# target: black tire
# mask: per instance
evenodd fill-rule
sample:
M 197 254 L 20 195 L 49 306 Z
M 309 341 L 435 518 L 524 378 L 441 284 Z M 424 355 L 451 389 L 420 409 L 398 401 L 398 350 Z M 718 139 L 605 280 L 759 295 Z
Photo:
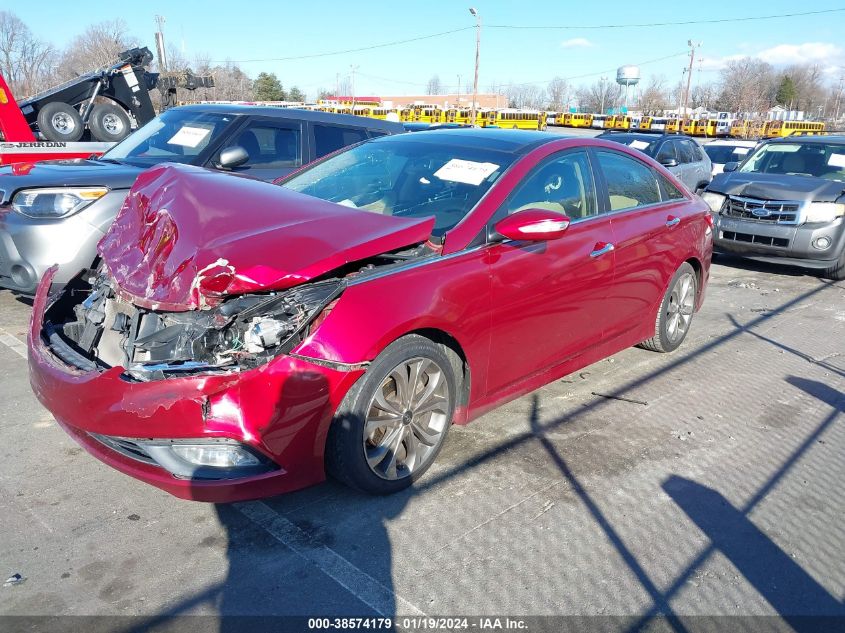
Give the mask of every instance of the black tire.
M 84 126 L 79 112 L 73 107 L 67 104 L 59 102 L 51 102 L 41 108 L 37 116 L 38 128 L 46 140 L 56 142 L 76 142 L 82 138 L 84 131 Z
M 845 280 L 845 250 L 844 248 L 835 264 L 823 272 L 823 277 L 836 281 Z
M 94 138 L 102 142 L 119 142 L 128 136 L 131 132 L 131 123 L 128 114 L 119 106 L 110 103 L 108 104 L 98 104 L 94 106 L 89 119 L 89 127 Z
M 407 335 L 393 342 L 372 362 L 367 371 L 349 391 L 338 409 L 328 434 L 325 455 L 326 468 L 328 473 L 345 484 L 369 494 L 390 494 L 406 488 L 423 475 L 435 460 L 444 443 L 452 422 L 458 391 L 455 363 L 446 348 L 420 335 Z M 384 393 L 384 381 L 392 380 L 391 375 L 405 363 L 423 359 L 435 364 L 441 373 L 438 379 L 444 381 L 447 390 L 442 413 L 438 413 L 438 422 L 442 427 L 434 444 L 425 448 L 426 453 L 420 463 L 409 469 L 396 459 L 396 478 L 390 479 L 375 472 L 382 463 L 370 467 L 366 450 L 376 451 L 384 445 L 371 442 L 371 436 L 365 437 L 365 423 L 379 389 Z M 406 433 L 413 434 L 413 422 L 406 421 L 395 424 L 397 429 L 408 427 Z M 399 440 L 397 451 L 403 450 L 407 459 L 409 438 Z M 389 431 L 385 431 L 380 439 L 386 441 Z M 429 383 L 419 386 L 425 390 Z M 428 421 L 426 430 L 432 430 Z M 428 420 L 434 420 L 433 412 Z
M 688 263 L 684 261 L 673 276 L 658 309 L 655 321 L 655 331 L 654 336 L 640 343 L 639 347 L 656 352 L 664 353 L 671 352 L 678 348 L 686 337 L 692 320 L 695 302 L 698 295 L 698 280 L 694 268 Z M 687 282 L 691 284 L 685 291 L 678 286 Z M 683 294 L 681 301 L 679 306 L 678 297 Z M 672 325 L 674 321 L 675 327 L 673 331 Z M 683 318 L 688 315 L 688 319 Z

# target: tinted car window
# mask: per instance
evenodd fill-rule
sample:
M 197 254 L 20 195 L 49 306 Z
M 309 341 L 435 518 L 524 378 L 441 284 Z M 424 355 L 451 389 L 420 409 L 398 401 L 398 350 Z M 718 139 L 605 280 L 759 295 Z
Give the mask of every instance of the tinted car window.
M 676 140 L 679 162 L 684 163 L 691 163 L 697 161 L 696 155 L 690 141 L 682 140 Z
M 441 236 L 469 213 L 499 176 L 513 160 L 513 154 L 483 149 L 446 146 L 410 141 L 399 135 L 380 138 L 358 145 L 303 170 L 279 183 L 290 189 L 348 207 L 350 213 L 367 212 L 404 217 L 435 217 L 434 236 Z
M 646 154 L 653 157 L 659 142 L 659 137 L 650 136 L 645 134 L 607 133 L 599 136 L 602 140 L 606 140 L 626 145 L 632 148 L 641 151 Z
M 739 146 L 725 145 L 718 145 L 706 144 L 703 149 L 714 163 L 723 164 L 733 161 L 741 162 L 750 151 L 751 148 Z
M 656 176 L 650 168 L 635 159 L 613 152 L 598 150 L 596 154 L 606 182 L 611 211 L 623 210 L 660 202 L 661 198 Z
M 143 166 L 147 166 L 166 161 L 170 162 L 191 163 L 212 143 L 220 139 L 226 129 L 235 118 L 235 116 L 182 110 L 178 108 L 166 111 L 143 126 L 104 154 L 106 158 Z
M 670 200 L 683 199 L 685 196 L 674 184 L 659 173 L 656 175 L 659 181 L 661 187 L 663 200 Z
M 574 220 L 592 216 L 597 213 L 595 190 L 589 161 L 585 151 L 575 151 L 546 161 L 534 169 L 506 203 L 507 214 L 511 214 L 523 209 L 532 208 L 551 210 L 565 214 Z
M 656 157 L 656 161 L 661 162 L 666 160 L 673 159 L 678 160 L 678 158 L 674 142 L 671 141 L 663 143 Z
M 238 145 L 244 148 L 249 156 L 249 160 L 238 168 L 242 170 L 247 170 L 252 167 L 267 169 L 299 166 L 301 162 L 301 132 L 299 127 L 281 126 L 260 122 L 254 122 L 236 136 L 229 145 Z
M 364 140 L 368 137 L 365 130 L 331 125 L 314 124 L 315 149 L 317 158 L 324 156 L 344 147 Z

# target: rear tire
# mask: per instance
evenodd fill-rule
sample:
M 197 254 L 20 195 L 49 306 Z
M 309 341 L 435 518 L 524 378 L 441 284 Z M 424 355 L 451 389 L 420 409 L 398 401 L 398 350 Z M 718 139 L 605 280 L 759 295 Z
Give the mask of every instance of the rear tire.
M 666 353 L 671 352 L 678 348 L 685 338 L 691 324 L 696 300 L 698 293 L 698 281 L 694 268 L 685 261 L 677 270 L 669 284 L 663 299 L 660 304 L 655 320 L 655 332 L 653 337 L 640 343 L 639 347 L 655 352 Z
M 76 142 L 82 138 L 84 131 L 84 126 L 79 112 L 71 105 L 59 102 L 51 102 L 42 107 L 37 116 L 38 128 L 46 140 L 56 142 Z
M 823 273 L 823 277 L 836 281 L 845 280 L 845 250 L 844 248 L 836 264 L 827 269 Z
M 128 136 L 131 132 L 131 123 L 128 115 L 122 108 L 114 104 L 96 104 L 92 110 L 89 120 L 89 126 L 92 134 L 95 139 L 102 142 L 119 142 Z
M 420 335 L 407 335 L 393 342 L 372 362 L 367 371 L 349 391 L 338 409 L 328 434 L 325 455 L 326 469 L 333 477 L 354 488 L 372 494 L 390 494 L 406 488 L 423 475 L 435 460 L 444 443 L 452 422 L 458 391 L 458 383 L 453 364 L 444 347 Z

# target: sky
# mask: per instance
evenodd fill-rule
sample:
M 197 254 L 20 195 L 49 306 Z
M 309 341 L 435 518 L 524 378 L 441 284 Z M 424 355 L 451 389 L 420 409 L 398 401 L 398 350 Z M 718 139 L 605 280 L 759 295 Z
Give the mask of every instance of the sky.
M 845 46 L 842 42 L 845 12 L 726 23 L 613 28 L 606 26 L 750 17 L 845 8 L 845 0 L 797 3 L 792 0 L 757 0 L 732 3 L 730 10 L 723 2 L 676 3 L 648 3 L 625 1 L 531 3 L 501 0 L 403 2 L 265 1 L 234 2 L 184 0 L 131 2 L 84 0 L 76 5 L 80 10 L 67 11 L 67 0 L 5 0 L 2 8 L 16 14 L 41 38 L 61 48 L 93 22 L 122 18 L 138 41 L 154 50 L 155 15 L 165 16 L 164 34 L 168 44 L 178 47 L 189 60 L 200 54 L 221 62 L 234 60 L 253 78 L 261 71 L 276 73 L 285 87 L 296 85 L 312 98 L 321 87 L 333 92 L 338 78 L 348 78 L 354 66 L 356 95 L 422 94 L 429 79 L 436 74 L 447 91 L 471 91 L 475 51 L 475 19 L 467 9 L 473 5 L 482 17 L 479 92 L 496 85 L 535 83 L 543 88 L 553 77 L 569 78 L 574 85 L 593 83 L 603 75 L 613 79 L 618 65 L 639 64 L 644 82 L 652 75 L 664 75 L 669 85 L 677 84 L 688 61 L 687 40 L 700 41 L 692 83 L 714 81 L 726 61 L 745 56 L 757 57 L 778 66 L 807 62 L 821 63 L 833 83 L 845 72 Z M 416 38 L 461 29 L 465 30 L 373 50 L 298 59 L 279 59 L 327 53 Z M 520 29 L 516 26 L 539 26 L 547 28 Z

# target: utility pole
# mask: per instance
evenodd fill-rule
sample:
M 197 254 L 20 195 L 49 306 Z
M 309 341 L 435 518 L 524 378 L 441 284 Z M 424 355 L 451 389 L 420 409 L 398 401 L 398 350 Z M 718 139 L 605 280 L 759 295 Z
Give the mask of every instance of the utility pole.
M 471 109 L 471 125 L 476 126 L 478 83 L 480 48 L 481 18 L 480 14 L 476 9 L 471 7 L 469 10 L 472 15 L 476 18 L 476 47 L 473 92 L 473 99 Z
M 160 15 L 155 15 L 155 21 L 157 25 L 157 31 L 155 36 L 160 72 L 165 72 L 168 70 L 168 66 L 166 56 L 166 51 L 164 42 L 163 27 L 166 19 Z
M 340 73 L 336 73 L 336 81 L 335 100 L 337 100 L 340 95 L 340 83 L 339 76 L 340 78 Z
M 600 114 L 604 114 L 604 106 L 605 102 L 606 90 L 605 86 L 608 79 L 606 76 L 600 76 L 600 91 L 601 89 L 600 98 L 601 102 L 600 107 Z
M 687 71 L 687 79 L 686 88 L 684 92 L 683 105 L 684 113 L 686 112 L 689 96 L 695 56 L 695 49 L 701 46 L 701 42 L 695 42 L 692 40 L 688 40 L 688 45 L 690 48 L 690 58 L 689 67 Z
M 457 78 L 458 82 L 457 95 L 457 104 L 459 108 L 460 106 L 461 87 L 462 83 L 462 75 L 458 73 Z
M 350 65 L 351 75 L 352 109 L 354 115 L 355 101 L 355 73 L 359 66 L 355 65 Z

